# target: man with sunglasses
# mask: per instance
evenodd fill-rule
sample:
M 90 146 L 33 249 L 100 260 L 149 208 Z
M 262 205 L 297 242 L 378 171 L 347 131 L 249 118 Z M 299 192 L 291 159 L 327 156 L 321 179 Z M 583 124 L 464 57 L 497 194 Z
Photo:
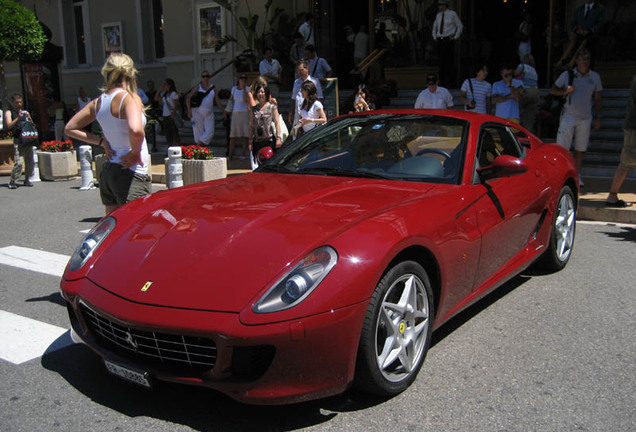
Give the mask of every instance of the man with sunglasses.
M 553 95 L 566 97 L 562 110 L 556 142 L 568 150 L 574 145 L 574 158 L 577 169 L 580 173 L 582 168 L 583 154 L 588 148 L 593 115 L 592 110 L 592 99 L 594 100 L 595 122 L 595 130 L 599 130 L 601 126 L 602 101 L 601 97 L 602 85 L 600 75 L 590 69 L 590 52 L 584 49 L 578 52 L 576 56 L 576 67 L 571 71 L 565 71 L 558 77 L 550 91 Z M 579 181 L 581 188 L 583 184 L 579 175 Z
M 494 83 L 492 89 L 492 101 L 496 104 L 495 113 L 496 116 L 507 119 L 516 123 L 520 123 L 520 116 L 519 101 L 523 95 L 524 91 L 523 81 L 513 79 L 513 68 L 509 65 L 504 65 L 499 69 L 502 79 Z

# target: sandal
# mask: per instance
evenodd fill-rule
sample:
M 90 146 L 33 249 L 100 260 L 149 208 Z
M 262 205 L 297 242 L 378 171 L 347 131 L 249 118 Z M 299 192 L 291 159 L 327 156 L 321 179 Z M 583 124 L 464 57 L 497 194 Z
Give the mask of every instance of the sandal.
M 632 204 L 630 203 L 628 203 L 621 199 L 616 200 L 618 201 L 612 202 L 607 202 L 606 200 L 605 204 L 607 207 L 620 208 L 624 208 L 632 206 Z

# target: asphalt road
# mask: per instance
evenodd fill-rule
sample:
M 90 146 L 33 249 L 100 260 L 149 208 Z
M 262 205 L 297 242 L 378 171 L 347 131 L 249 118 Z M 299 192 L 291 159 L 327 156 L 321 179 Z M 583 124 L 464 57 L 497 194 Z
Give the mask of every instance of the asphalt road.
M 636 268 L 634 261 L 636 226 L 578 223 L 574 254 L 566 270 L 551 275 L 529 274 L 518 277 L 438 330 L 423 368 L 413 387 L 393 399 L 379 399 L 352 392 L 336 397 L 293 406 L 263 407 L 242 405 L 210 390 L 160 383 L 150 392 L 109 376 L 99 359 L 83 346 L 64 344 L 69 335 L 59 337 L 63 348 L 50 347 L 47 353 L 18 365 L 0 359 L 0 431 L 242 431 L 594 431 L 636 431 L 636 339 L 633 334 L 636 321 Z M 38 183 L 34 188 L 9 191 L 5 185 L 7 177 L 0 177 L 0 249 L 15 245 L 69 256 L 83 235 L 80 231 L 89 229 L 103 214 L 97 191 L 79 191 L 80 181 Z M 0 310 L 68 330 L 68 319 L 59 292 L 59 277 L 0 264 Z M 32 335 L 27 331 L 15 344 L 18 351 Z

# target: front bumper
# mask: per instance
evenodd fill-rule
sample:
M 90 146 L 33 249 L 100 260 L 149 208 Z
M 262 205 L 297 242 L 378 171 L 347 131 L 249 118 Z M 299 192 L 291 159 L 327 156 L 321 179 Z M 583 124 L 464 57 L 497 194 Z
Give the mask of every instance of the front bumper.
M 147 372 L 155 379 L 213 388 L 241 402 L 256 404 L 284 404 L 326 397 L 345 391 L 353 380 L 359 337 L 367 306 L 364 302 L 297 320 L 250 326 L 242 324 L 237 313 L 177 309 L 133 303 L 112 294 L 86 279 L 74 281 L 62 281 L 62 291 L 67 302 L 73 330 L 80 339 L 103 358 L 130 365 Z M 189 361 L 165 362 L 138 354 L 133 345 L 140 344 L 137 334 L 155 334 L 159 340 L 183 337 L 188 351 L 195 340 L 214 347 L 214 359 L 208 364 L 192 366 Z M 103 335 L 97 334 L 86 309 L 122 331 L 121 345 L 131 345 L 127 350 L 105 342 Z M 181 347 L 177 357 L 181 358 L 184 351 Z

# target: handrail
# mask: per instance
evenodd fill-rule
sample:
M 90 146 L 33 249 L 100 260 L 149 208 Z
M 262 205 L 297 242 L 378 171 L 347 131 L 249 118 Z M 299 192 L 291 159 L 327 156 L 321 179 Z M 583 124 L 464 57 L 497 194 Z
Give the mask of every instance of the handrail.
M 381 49 L 375 49 L 366 57 L 355 67 L 348 73 L 352 74 L 359 74 L 363 72 L 380 59 L 388 50 L 386 47 Z
M 210 78 L 215 76 L 228 67 L 234 64 L 235 62 L 235 60 L 231 60 L 231 61 L 222 66 L 218 69 L 210 74 Z
M 578 52 L 585 48 L 588 39 L 584 39 L 578 47 L 576 47 L 576 38 L 572 37 L 569 42 L 568 46 L 556 65 L 556 69 L 562 67 L 566 69 L 572 68 L 574 66 Z

